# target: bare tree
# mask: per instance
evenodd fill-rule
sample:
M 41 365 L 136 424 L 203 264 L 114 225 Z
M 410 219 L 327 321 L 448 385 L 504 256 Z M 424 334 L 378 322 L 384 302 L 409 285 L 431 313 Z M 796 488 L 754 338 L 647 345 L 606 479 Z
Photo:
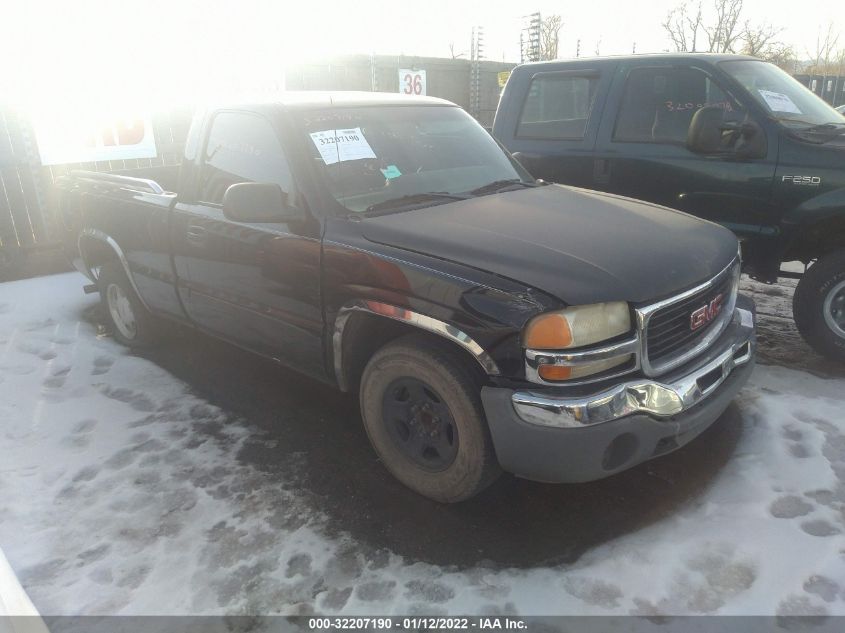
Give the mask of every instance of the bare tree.
M 702 4 L 700 0 L 697 4 L 690 2 L 677 6 L 668 13 L 666 19 L 662 25 L 672 41 L 677 51 L 682 52 L 698 52 L 698 38 L 703 26 Z
M 781 41 L 778 37 L 784 29 L 775 27 L 770 24 L 755 25 L 746 19 L 740 38 L 742 43 L 739 52 L 769 61 L 790 72 L 794 72 L 797 62 L 795 53 L 792 47 Z
M 777 53 L 782 55 L 784 47 L 776 38 L 783 31 L 768 24 L 756 25 L 747 20 L 742 22 L 743 0 L 712 0 L 712 4 L 705 8 L 701 0 L 688 0 L 669 11 L 663 24 L 663 28 L 677 51 L 684 52 L 733 53 L 741 51 L 761 57 L 768 57 Z
M 771 45 L 759 56 L 786 71 L 792 74 L 798 72 L 799 63 L 794 49 L 788 44 L 778 42 Z
M 736 45 L 741 36 L 742 30 L 739 22 L 743 6 L 743 0 L 714 0 L 715 22 L 709 26 L 705 25 L 704 30 L 707 36 L 709 47 L 709 52 L 722 53 L 728 53 L 735 52 Z
M 816 74 L 826 74 L 831 71 L 845 51 L 838 49 L 840 35 L 836 30 L 834 25 L 831 21 L 823 33 L 821 25 L 819 28 L 815 52 L 806 51 L 813 63 L 809 71 Z
M 559 34 L 563 24 L 562 19 L 560 15 L 552 15 L 542 19 L 540 26 L 540 60 L 552 60 L 557 59 L 559 46 Z
M 767 24 L 756 26 L 749 21 L 746 19 L 741 36 L 743 44 L 741 52 L 748 55 L 765 58 L 772 48 L 781 45 L 777 38 L 783 30 L 782 28 L 777 28 Z
M 455 52 L 455 46 L 456 46 L 455 42 L 449 42 L 449 47 L 451 59 L 458 59 L 466 56 L 466 52 L 458 53 Z

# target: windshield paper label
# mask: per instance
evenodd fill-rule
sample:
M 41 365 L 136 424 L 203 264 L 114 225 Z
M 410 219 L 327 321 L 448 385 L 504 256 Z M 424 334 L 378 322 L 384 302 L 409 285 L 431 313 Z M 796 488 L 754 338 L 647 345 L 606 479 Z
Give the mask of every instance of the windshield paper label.
M 761 95 L 770 109 L 774 112 L 778 112 L 798 114 L 802 114 L 802 112 L 790 98 L 790 97 L 784 94 L 761 89 L 758 91 Z
M 311 133 L 310 137 L 317 148 L 325 164 L 329 165 L 339 162 L 356 160 L 376 157 L 372 149 L 362 133 L 360 127 L 356 128 L 325 130 Z

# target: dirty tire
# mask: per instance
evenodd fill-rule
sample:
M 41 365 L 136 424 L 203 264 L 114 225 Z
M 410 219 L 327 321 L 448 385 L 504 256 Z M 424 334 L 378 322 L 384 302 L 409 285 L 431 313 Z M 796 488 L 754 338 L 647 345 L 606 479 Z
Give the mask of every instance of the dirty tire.
M 365 427 L 372 445 L 388 470 L 403 484 L 422 495 L 439 502 L 452 503 L 465 500 L 477 494 L 495 481 L 501 471 L 496 458 L 480 398 L 481 378 L 470 361 L 444 343 L 425 335 L 410 335 L 398 339 L 379 350 L 365 367 L 360 388 L 360 405 Z M 448 419 L 452 438 L 455 431 L 457 442 L 446 449 L 453 451 L 450 462 L 433 470 L 420 464 L 419 459 L 409 456 L 410 449 L 388 424 L 401 424 L 387 419 L 384 411 L 390 411 L 393 386 L 420 383 L 429 387 L 442 415 L 435 416 L 436 420 Z M 416 429 L 423 428 L 418 422 L 414 422 Z
M 840 293 L 845 283 L 845 249 L 825 256 L 812 265 L 799 282 L 793 297 L 793 312 L 796 324 L 801 335 L 819 354 L 836 361 L 845 362 L 845 336 L 831 326 L 831 315 L 826 319 L 824 314 L 830 310 L 825 304 L 830 295 Z
M 157 324 L 154 318 L 143 305 L 134 290 L 121 264 L 117 261 L 106 262 L 101 268 L 98 278 L 98 285 L 101 297 L 104 313 L 108 321 L 114 338 L 121 343 L 132 348 L 146 348 L 152 346 L 158 339 Z M 117 315 L 111 306 L 116 295 L 119 303 L 126 301 Z M 132 327 L 128 327 L 129 319 L 130 315 Z M 109 298 L 111 292 L 112 302 Z M 122 325 L 119 320 L 123 321 Z

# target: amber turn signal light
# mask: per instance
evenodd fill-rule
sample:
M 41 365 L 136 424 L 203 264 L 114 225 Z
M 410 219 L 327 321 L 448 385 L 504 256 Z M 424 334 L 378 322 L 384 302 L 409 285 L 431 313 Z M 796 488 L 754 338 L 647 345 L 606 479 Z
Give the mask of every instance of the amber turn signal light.
M 561 381 L 569 379 L 571 375 L 571 367 L 558 365 L 543 365 L 539 367 L 538 372 L 539 376 L 544 380 L 552 382 L 555 381 Z
M 524 342 L 525 348 L 536 349 L 564 349 L 572 345 L 572 333 L 567 319 L 561 313 L 547 313 L 534 318 L 525 332 Z

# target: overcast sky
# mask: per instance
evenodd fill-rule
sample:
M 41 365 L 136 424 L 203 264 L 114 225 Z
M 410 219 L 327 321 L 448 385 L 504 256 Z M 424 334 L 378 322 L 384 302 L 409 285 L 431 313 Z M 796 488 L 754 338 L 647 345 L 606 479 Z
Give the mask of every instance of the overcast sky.
M 626 54 L 632 52 L 635 41 L 638 52 L 659 52 L 669 49 L 670 44 L 661 25 L 668 11 L 679 4 L 679 0 L 651 0 L 647 2 L 616 0 L 587 0 L 583 2 L 566 2 L 550 0 L 531 0 L 516 2 L 493 0 L 486 2 L 451 0 L 427 0 L 422 4 L 426 9 L 415 12 L 407 8 L 413 3 L 403 2 L 401 11 L 387 12 L 372 17 L 383 25 L 384 39 L 381 43 L 385 52 L 448 54 L 448 41 L 456 41 L 456 50 L 469 50 L 470 29 L 475 23 L 484 26 L 487 58 L 498 60 L 518 61 L 519 51 L 518 43 L 520 16 L 539 10 L 544 15 L 561 14 L 564 24 L 561 32 L 560 57 L 575 56 L 577 39 L 581 39 L 581 54 L 594 55 L 598 43 L 601 54 Z M 834 21 L 845 32 L 845 4 L 839 0 L 806 0 L 786 2 L 782 0 L 745 0 L 744 17 L 755 23 L 768 22 L 785 29 L 780 38 L 793 45 L 802 56 L 808 48 L 814 50 L 819 26 Z M 355 5 L 386 5 L 358 0 Z M 704 0 L 704 6 L 708 7 L 713 0 Z M 845 47 L 845 34 L 841 43 Z
M 127 104 L 179 102 L 203 96 L 200 91 L 224 87 L 224 92 L 235 93 L 241 87 L 278 77 L 285 65 L 347 53 L 365 53 L 448 56 L 451 41 L 458 53 L 468 53 L 472 26 L 485 27 L 485 58 L 498 61 L 519 61 L 519 35 L 524 16 L 535 11 L 563 16 L 559 56 L 574 56 L 578 38 L 583 55 L 606 54 L 630 54 L 636 41 L 637 52 L 661 52 L 671 47 L 660 23 L 678 0 L 655 0 L 639 3 L 621 0 L 586 0 L 578 3 L 546 0 L 422 0 L 418 1 L 328 0 L 18 0 L 5 3 L 0 28 L 0 59 L 3 81 L 0 97 L 32 107 L 74 104 L 89 111 L 96 106 L 115 108 Z M 756 23 L 767 21 L 784 29 L 781 37 L 803 58 L 815 48 L 819 26 L 833 21 L 845 32 L 845 4 L 840 0 L 746 0 L 744 18 Z

